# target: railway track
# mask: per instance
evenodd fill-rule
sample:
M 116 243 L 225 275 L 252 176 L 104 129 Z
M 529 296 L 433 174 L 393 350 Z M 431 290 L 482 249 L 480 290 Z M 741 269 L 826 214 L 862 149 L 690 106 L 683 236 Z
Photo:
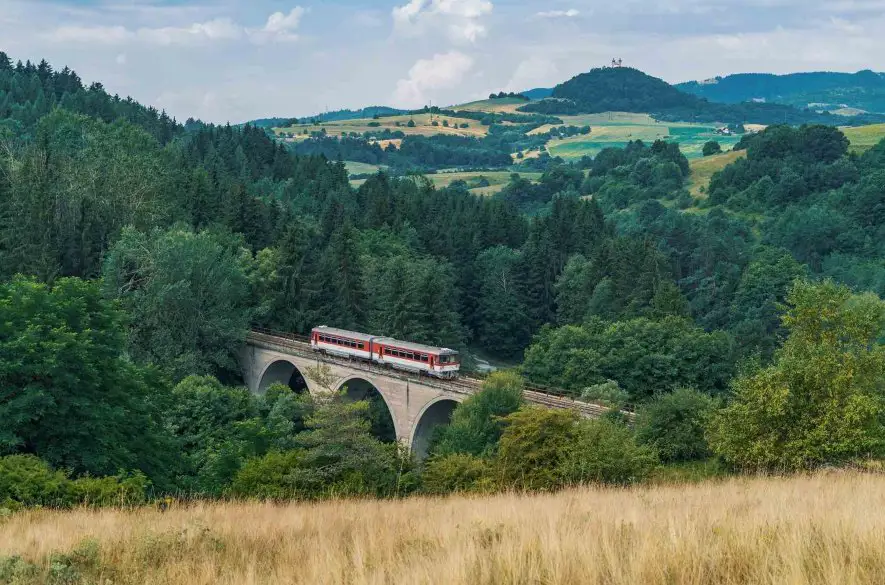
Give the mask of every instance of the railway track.
M 247 338 L 250 343 L 270 349 L 277 349 L 286 352 L 293 352 L 299 355 L 320 361 L 341 365 L 346 367 L 380 375 L 412 381 L 418 381 L 429 386 L 464 394 L 473 394 L 481 390 L 483 379 L 465 376 L 453 379 L 442 379 L 419 376 L 418 379 L 405 373 L 358 361 L 326 355 L 320 356 L 312 349 L 308 337 L 256 328 L 249 332 Z M 524 396 L 527 402 L 550 408 L 578 410 L 582 415 L 594 418 L 598 418 L 610 412 L 610 407 L 576 400 L 568 396 L 566 392 L 526 385 Z M 623 411 L 625 415 L 632 418 L 633 412 Z

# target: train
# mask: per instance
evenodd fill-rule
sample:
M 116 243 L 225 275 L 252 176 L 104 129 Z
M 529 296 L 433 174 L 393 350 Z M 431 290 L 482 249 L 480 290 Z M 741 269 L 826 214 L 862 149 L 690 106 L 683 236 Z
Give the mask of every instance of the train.
M 369 362 L 404 371 L 449 379 L 458 377 L 460 369 L 459 352 L 448 348 L 436 347 L 380 336 L 323 326 L 319 326 L 312 329 L 310 337 L 310 345 L 314 351 Z

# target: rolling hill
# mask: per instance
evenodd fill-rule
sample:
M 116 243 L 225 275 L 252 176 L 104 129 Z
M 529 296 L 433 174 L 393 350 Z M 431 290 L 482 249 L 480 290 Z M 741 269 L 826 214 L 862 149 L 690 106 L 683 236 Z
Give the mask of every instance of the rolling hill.
M 873 114 L 838 116 L 784 104 L 750 102 L 732 103 L 715 103 L 691 93 L 687 93 L 661 80 L 636 69 L 625 67 L 605 67 L 578 75 L 554 88 L 551 98 L 530 103 L 522 107 L 519 111 L 558 115 L 570 115 L 617 111 L 653 114 L 655 118 L 668 121 L 713 122 L 736 124 L 750 123 L 767 124 L 799 124 L 808 123 L 834 125 L 859 125 L 885 121 L 885 115 Z
M 680 90 L 715 102 L 736 103 L 757 100 L 822 110 L 839 110 L 847 108 L 872 112 L 885 113 L 885 74 L 865 70 L 854 73 L 828 72 L 809 72 L 780 75 L 760 73 L 735 74 L 702 81 L 692 81 L 675 85 Z

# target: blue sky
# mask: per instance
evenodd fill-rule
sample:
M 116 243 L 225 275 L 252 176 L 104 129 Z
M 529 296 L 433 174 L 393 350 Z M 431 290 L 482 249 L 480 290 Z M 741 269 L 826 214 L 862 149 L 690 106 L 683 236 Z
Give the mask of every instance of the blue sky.
M 74 67 L 86 81 L 100 80 L 109 90 L 164 109 L 181 119 L 192 116 L 215 122 L 237 122 L 264 116 L 300 116 L 324 110 L 382 104 L 406 107 L 464 102 L 496 91 L 548 86 L 621 56 L 625 63 L 672 82 L 746 71 L 783 71 L 885 69 L 885 0 L 381 0 L 0 0 L 0 48 L 16 60 L 47 58 L 56 66 Z

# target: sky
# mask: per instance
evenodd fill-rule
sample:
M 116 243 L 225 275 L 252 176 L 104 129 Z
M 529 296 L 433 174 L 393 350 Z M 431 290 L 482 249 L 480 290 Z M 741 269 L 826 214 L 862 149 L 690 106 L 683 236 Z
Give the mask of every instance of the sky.
M 87 82 L 100 81 L 108 91 L 163 109 L 181 120 L 192 117 L 223 124 L 273 116 L 298 117 L 329 110 L 384 105 L 411 108 L 427 104 L 448 105 L 483 98 L 493 91 L 516 91 L 549 86 L 617 59 L 671 83 L 739 72 L 764 72 L 885 70 L 885 0 L 433 0 L 0 0 L 0 49 L 15 60 L 46 59 L 57 68 L 69 65 Z

